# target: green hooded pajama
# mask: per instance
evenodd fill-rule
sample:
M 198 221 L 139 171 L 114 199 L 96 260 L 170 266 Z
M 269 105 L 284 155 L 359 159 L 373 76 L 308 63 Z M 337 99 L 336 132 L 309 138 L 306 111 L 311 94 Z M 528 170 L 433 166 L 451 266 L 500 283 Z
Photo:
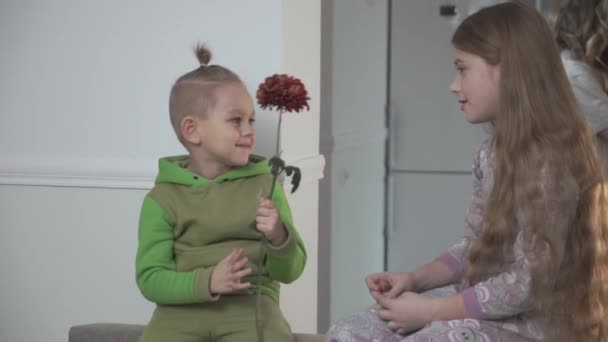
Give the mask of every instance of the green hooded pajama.
M 259 198 L 268 195 L 272 179 L 267 161 L 260 157 L 252 156 L 246 166 L 232 170 L 212 180 L 208 180 L 187 170 L 189 156 L 161 158 L 155 185 L 144 199 L 140 217 L 136 263 L 136 277 L 138 286 L 144 297 L 158 305 L 142 337 L 141 341 L 256 341 L 256 282 L 261 279 L 260 288 L 262 295 L 260 320 L 265 341 L 292 341 L 290 329 L 279 308 L 279 282 L 290 283 L 297 279 L 303 271 L 306 260 L 306 252 L 302 241 L 293 224 L 291 213 L 282 188 L 277 184 L 271 198 L 279 210 L 281 219 L 288 232 L 287 242 L 277 248 L 267 244 L 261 256 L 263 236 L 256 228 L 256 212 Z M 209 284 L 213 267 L 235 248 L 243 248 L 253 271 L 252 275 L 241 280 L 253 284 L 250 289 L 228 295 L 214 296 L 210 293 Z M 260 260 L 263 266 L 258 269 Z

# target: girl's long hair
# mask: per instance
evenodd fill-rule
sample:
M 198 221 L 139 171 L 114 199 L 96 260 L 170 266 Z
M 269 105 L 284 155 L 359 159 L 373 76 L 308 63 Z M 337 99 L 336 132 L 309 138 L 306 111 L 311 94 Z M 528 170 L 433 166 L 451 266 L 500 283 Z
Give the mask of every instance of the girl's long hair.
M 465 285 L 471 285 L 483 281 L 507 269 L 515 260 L 513 249 L 518 232 L 523 234 L 523 249 L 530 271 L 530 298 L 533 316 L 543 325 L 547 341 L 608 341 L 608 255 L 607 251 L 608 233 L 603 167 L 597 152 L 592 133 L 582 114 L 565 73 L 550 27 L 539 13 L 522 3 L 510 2 L 485 8 L 465 19 L 455 32 L 452 41 L 455 48 L 481 57 L 488 63 L 500 67 L 499 111 L 493 123 L 494 185 L 487 202 L 483 218 L 483 229 L 479 239 L 472 245 L 469 257 L 470 266 L 465 277 Z

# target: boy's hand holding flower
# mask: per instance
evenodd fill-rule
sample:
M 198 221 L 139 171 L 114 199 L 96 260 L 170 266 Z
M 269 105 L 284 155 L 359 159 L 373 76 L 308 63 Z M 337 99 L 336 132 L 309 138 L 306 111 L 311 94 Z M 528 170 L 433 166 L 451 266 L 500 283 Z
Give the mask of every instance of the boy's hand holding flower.
M 271 200 L 264 198 L 260 198 L 256 214 L 256 227 L 273 246 L 280 246 L 284 244 L 288 236 L 285 228 L 280 218 L 279 211 L 278 209 Z

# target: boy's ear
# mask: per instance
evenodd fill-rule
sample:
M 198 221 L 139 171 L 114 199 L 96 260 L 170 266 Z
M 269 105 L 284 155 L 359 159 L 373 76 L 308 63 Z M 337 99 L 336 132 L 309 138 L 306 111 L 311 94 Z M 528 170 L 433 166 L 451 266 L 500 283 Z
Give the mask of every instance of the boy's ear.
M 190 143 L 195 145 L 200 144 L 201 138 L 198 123 L 198 118 L 191 116 L 186 116 L 181 120 L 180 125 L 181 134 L 184 140 L 188 141 Z

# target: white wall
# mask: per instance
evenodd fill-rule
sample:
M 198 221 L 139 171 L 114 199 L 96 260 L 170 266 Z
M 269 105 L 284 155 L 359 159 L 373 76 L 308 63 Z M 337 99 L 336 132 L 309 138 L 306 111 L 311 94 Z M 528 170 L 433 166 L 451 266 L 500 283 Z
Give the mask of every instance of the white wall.
M 2 102 L 0 106 L 0 166 L 3 173 L 67 173 L 67 169 L 96 174 L 149 175 L 155 169 L 158 156 L 184 152 L 168 123 L 168 93 L 173 82 L 180 75 L 199 66 L 191 50 L 196 41 L 208 42 L 216 57 L 211 61 L 225 65 L 240 74 L 251 90 L 255 90 L 264 77 L 278 70 L 281 56 L 281 0 L 267 0 L 261 4 L 240 0 L 216 1 L 181 1 L 178 5 L 164 1 L 90 1 L 60 0 L 51 2 L 39 0 L 8 0 L 0 3 L 0 39 L 4 44 L 0 57 Z M 262 112 L 258 151 L 271 151 L 273 130 L 265 130 L 272 117 Z
M 290 322 L 294 331 L 317 332 L 318 296 L 317 286 L 318 278 L 317 266 L 319 262 L 318 255 L 318 209 L 319 191 L 318 180 L 323 176 L 324 158 L 319 153 L 319 128 L 321 87 L 320 83 L 321 63 L 321 0 L 283 0 L 282 23 L 282 33 L 281 72 L 296 76 L 304 82 L 310 98 L 310 110 L 306 112 L 285 114 L 281 139 L 282 156 L 289 164 L 301 166 L 303 176 L 303 183 L 297 192 L 288 196 L 295 222 L 305 242 L 308 256 L 306 269 L 298 281 L 283 288 L 282 306 L 287 317 L 294 317 Z
M 0 300 L 3 304 L 0 313 L 0 341 L 67 341 L 68 329 L 71 325 L 97 322 L 145 323 L 154 306 L 141 298 L 134 279 L 134 261 L 137 242 L 136 230 L 141 200 L 146 190 L 104 189 L 22 186 L 10 186 L 0 186 L 1 222 L 3 237 L 0 241 L 1 259 Z
M 330 321 L 353 313 L 373 303 L 364 282 L 365 275 L 383 270 L 384 174 L 384 157 L 386 133 L 384 115 L 386 96 L 388 2 L 384 0 L 332 0 L 324 3 L 323 41 L 324 85 L 321 124 L 321 150 L 328 162 L 326 178 L 321 181 L 320 242 L 320 260 L 330 259 L 330 264 L 319 265 L 320 289 L 327 288 L 329 293 L 320 291 L 320 308 L 319 331 L 326 331 Z
M 144 173 L 155 169 L 157 156 L 183 152 L 168 124 L 167 95 L 173 81 L 180 75 L 197 67 L 198 62 L 190 51 L 194 43 L 207 41 L 215 53 L 214 61 L 230 68 L 240 74 L 251 90 L 255 90 L 265 76 L 279 69 L 281 54 L 281 0 L 268 0 L 261 5 L 241 0 L 219 1 L 184 1 L 178 6 L 166 1 L 87 1 L 65 0 L 50 1 L 2 1 L 0 40 L 6 44 L 1 55 L 2 67 L 2 101 L 0 108 L 5 115 L 0 116 L 0 167 L 17 172 L 41 171 L 38 162 L 44 156 L 44 172 L 64 172 L 66 168 L 88 168 L 79 162 L 84 159 L 107 159 L 115 165 L 103 167 L 102 172 Z M 261 114 L 262 126 L 258 148 L 270 151 L 273 143 L 264 127 L 270 117 Z
M 70 325 L 95 322 L 146 323 L 154 306 L 143 299 L 136 287 L 134 277 L 137 221 L 142 198 L 153 181 L 157 157 L 184 152 L 176 140 L 168 120 L 167 106 L 169 89 L 175 78 L 198 66 L 190 48 L 198 41 L 208 42 L 215 54 L 214 61 L 237 71 L 252 92 L 267 75 L 286 69 L 295 55 L 285 44 L 284 27 L 298 9 L 294 1 L 266 0 L 262 3 L 243 0 L 134 1 L 8 0 L 0 3 L 0 41 L 4 42 L 0 56 L 0 168 L 0 223 L 6 235 L 1 239 L 0 286 L 0 341 L 65 341 Z M 284 143 L 285 155 L 303 167 L 306 178 L 301 190 L 291 198 L 295 219 L 309 248 L 309 263 L 301 282 L 285 288 L 282 306 L 294 331 L 316 332 L 316 287 L 309 284 L 316 284 L 317 180 L 321 175 L 322 161 L 315 149 L 318 144 L 318 113 L 313 102 L 312 114 L 304 117 L 307 127 L 299 132 L 304 149 L 295 141 Z M 273 152 L 275 113 L 259 111 L 257 153 L 268 155 Z M 319 97 L 318 74 L 318 62 L 301 71 L 317 102 Z M 320 2 L 312 1 L 301 6 L 315 17 Z M 318 31 L 306 37 L 309 47 L 314 47 L 314 38 Z M 286 136 L 296 128 L 287 124 L 284 131 Z M 307 25 L 314 29 L 314 17 Z

